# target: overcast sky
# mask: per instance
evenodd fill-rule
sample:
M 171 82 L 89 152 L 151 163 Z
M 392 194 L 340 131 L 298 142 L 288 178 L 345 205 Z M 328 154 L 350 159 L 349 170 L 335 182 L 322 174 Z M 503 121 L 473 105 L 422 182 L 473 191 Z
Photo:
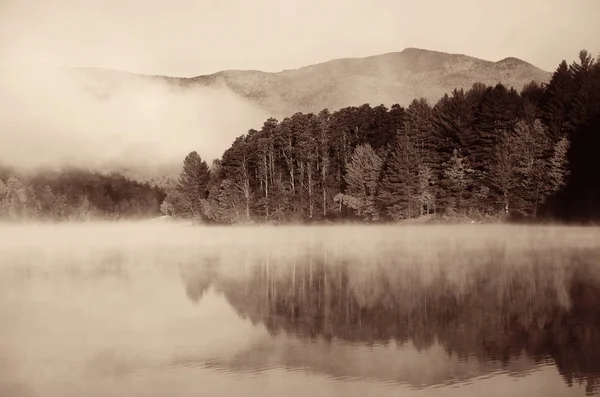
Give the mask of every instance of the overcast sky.
M 510 56 L 521 58 L 549 71 L 554 70 L 561 59 L 574 60 L 582 47 L 597 55 L 600 51 L 600 0 L 356 0 L 16 0 L 0 0 L 0 62 L 40 62 L 107 67 L 143 73 L 188 76 L 211 73 L 224 69 L 253 69 L 277 71 L 342 57 L 359 57 L 402 50 L 408 46 L 464 54 L 495 61 Z

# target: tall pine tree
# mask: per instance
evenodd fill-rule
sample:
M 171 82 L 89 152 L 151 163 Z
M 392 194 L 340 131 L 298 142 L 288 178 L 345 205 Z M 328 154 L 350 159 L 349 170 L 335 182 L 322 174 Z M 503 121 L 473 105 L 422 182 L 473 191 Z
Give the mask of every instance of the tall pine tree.
M 377 201 L 383 213 L 390 219 L 396 220 L 410 218 L 421 213 L 419 193 L 420 188 L 419 173 L 419 158 L 417 149 L 412 139 L 407 133 L 397 135 L 396 140 L 390 149 L 382 171 L 382 175 L 378 190 Z
M 203 200 L 206 200 L 208 193 L 208 184 L 210 180 L 209 168 L 207 164 L 199 155 L 195 150 L 186 156 L 177 186 L 177 190 L 181 198 L 186 211 L 194 218 L 205 219 L 203 208 Z
M 573 78 L 566 61 L 563 60 L 553 74 L 549 84 L 545 87 L 545 91 L 542 102 L 543 120 L 548 127 L 553 139 L 557 139 L 565 133 L 565 128 L 572 105 L 572 101 L 574 96 L 574 89 Z
M 336 196 L 336 201 L 341 200 L 349 207 L 355 210 L 359 216 L 367 220 L 379 220 L 379 213 L 376 207 L 375 200 L 379 176 L 383 161 L 369 144 L 366 144 L 357 146 L 353 153 L 345 176 L 347 187 L 346 194 L 340 194 Z

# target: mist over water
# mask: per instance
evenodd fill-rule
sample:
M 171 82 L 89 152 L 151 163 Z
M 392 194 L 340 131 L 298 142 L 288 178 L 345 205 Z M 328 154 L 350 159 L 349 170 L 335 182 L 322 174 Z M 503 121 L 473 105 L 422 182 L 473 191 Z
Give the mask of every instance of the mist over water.
M 387 227 L 352 226 L 336 227 L 195 227 L 187 224 L 128 223 L 117 224 L 3 225 L 0 230 L 0 396 L 87 396 L 298 395 L 468 395 L 542 395 L 553 396 L 598 394 L 600 378 L 600 315 L 597 304 L 600 298 L 600 237 L 598 229 L 555 227 L 459 226 Z

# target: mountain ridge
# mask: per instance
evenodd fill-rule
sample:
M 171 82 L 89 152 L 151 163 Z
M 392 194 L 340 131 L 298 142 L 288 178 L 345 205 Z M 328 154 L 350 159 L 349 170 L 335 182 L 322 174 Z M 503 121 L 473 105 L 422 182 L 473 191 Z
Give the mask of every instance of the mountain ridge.
M 500 83 L 519 90 L 526 84 L 532 81 L 543 83 L 550 81 L 551 73 L 517 57 L 507 57 L 498 61 L 490 61 L 463 54 L 451 53 L 409 47 L 401 51 L 355 58 L 338 58 L 293 69 L 287 69 L 277 72 L 268 72 L 257 70 L 228 69 L 209 74 L 190 77 L 173 77 L 161 75 L 147 75 L 103 69 L 114 73 L 133 75 L 144 78 L 160 79 L 187 88 L 203 87 L 226 88 L 259 106 L 276 117 L 284 117 L 297 112 L 317 112 L 325 108 L 332 111 L 349 106 L 359 106 L 366 103 L 376 106 L 382 104 L 388 106 L 397 103 L 406 107 L 413 99 L 422 97 L 433 103 L 456 88 L 469 89 L 475 82 L 490 85 Z M 99 68 L 86 68 L 98 75 Z
M 393 52 L 361 58 L 340 58 L 320 63 L 274 73 L 260 72 L 222 71 L 211 75 L 194 77 L 192 81 L 210 85 L 220 84 L 228 87 L 241 96 L 254 100 L 264 108 L 271 110 L 276 115 L 289 114 L 297 111 L 308 112 L 317 112 L 324 108 L 331 110 L 368 103 L 375 106 L 381 104 L 389 106 L 396 103 L 406 106 L 415 98 L 423 97 L 432 103 L 456 88 L 468 89 L 477 81 L 491 86 L 501 82 L 518 90 L 531 81 L 548 82 L 551 74 L 525 61 L 512 57 L 505 58 L 496 62 L 484 60 L 462 54 L 454 54 L 414 48 L 408 48 L 400 52 Z

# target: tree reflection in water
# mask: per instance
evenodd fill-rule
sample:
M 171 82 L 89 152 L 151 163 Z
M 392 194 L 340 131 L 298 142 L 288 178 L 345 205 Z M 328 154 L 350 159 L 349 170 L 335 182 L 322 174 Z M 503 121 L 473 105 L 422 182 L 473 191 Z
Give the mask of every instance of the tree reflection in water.
M 205 270 L 201 267 L 193 274 L 188 272 L 184 278 L 190 299 L 197 301 L 212 281 L 241 317 L 265 326 L 271 335 L 282 333 L 303 338 L 333 339 L 367 345 L 395 343 L 399 346 L 409 341 L 421 352 L 437 344 L 443 347 L 446 355 L 464 360 L 475 358 L 480 363 L 498 362 L 505 367 L 522 357 L 539 364 L 551 359 L 567 384 L 585 384 L 588 395 L 597 392 L 600 374 L 600 249 L 587 247 L 559 248 L 545 247 L 541 250 L 526 244 L 511 248 L 503 244 L 478 244 L 468 249 L 441 243 L 427 249 L 381 243 L 374 249 L 360 252 L 313 242 L 294 254 L 284 250 L 255 250 L 234 258 L 223 251 L 219 258 L 212 256 Z M 215 272 L 218 261 L 227 271 Z

